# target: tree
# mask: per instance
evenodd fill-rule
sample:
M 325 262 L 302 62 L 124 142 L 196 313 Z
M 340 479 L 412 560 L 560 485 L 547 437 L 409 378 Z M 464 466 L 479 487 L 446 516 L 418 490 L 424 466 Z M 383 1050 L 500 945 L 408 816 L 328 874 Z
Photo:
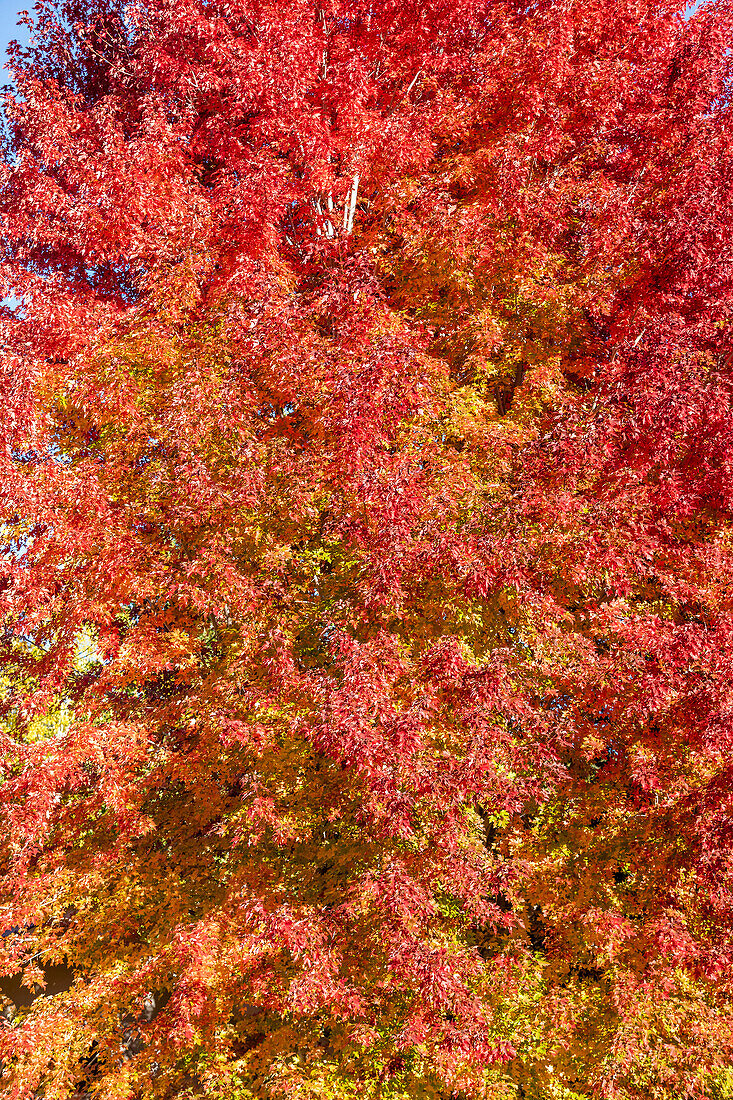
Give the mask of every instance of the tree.
M 40 0 L 31 48 L 13 53 L 1 189 L 3 308 L 2 804 L 2 988 L 16 1003 L 0 1036 L 7 1097 L 521 1097 L 525 1100 L 733 1096 L 731 679 L 732 609 L 730 3 L 716 0 L 683 19 L 674 3 L 393 0 L 381 4 L 272 0 Z

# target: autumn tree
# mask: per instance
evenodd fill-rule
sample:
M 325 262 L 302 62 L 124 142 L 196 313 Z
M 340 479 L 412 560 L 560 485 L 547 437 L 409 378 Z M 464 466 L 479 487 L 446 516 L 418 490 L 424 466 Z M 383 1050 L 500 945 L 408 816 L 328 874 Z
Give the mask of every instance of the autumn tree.
M 2 306 L 2 462 L 0 970 L 8 1002 L 0 1038 L 4 1097 L 253 1100 L 277 1098 L 628 1100 L 733 1096 L 733 413 L 730 0 L 713 0 L 685 17 L 673 0 L 136 0 L 39 0 L 29 48 L 13 50 L 0 184 Z

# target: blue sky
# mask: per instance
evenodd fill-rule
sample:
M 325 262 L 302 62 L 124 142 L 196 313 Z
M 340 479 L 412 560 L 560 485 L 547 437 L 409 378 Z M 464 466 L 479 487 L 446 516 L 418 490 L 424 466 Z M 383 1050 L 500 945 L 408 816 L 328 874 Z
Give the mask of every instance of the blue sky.
M 20 28 L 16 26 L 18 15 L 18 10 L 23 8 L 32 9 L 33 0 L 0 0 L 0 42 L 1 64 L 5 63 L 5 52 L 7 44 L 11 39 L 16 38 L 22 41 L 27 41 L 27 33 L 25 27 Z M 0 78 L 0 83 L 5 82 Z
M 32 0 L 11 0 L 0 0 L 0 68 L 5 63 L 7 43 L 12 39 L 17 39 L 23 42 L 27 41 L 27 31 L 25 27 L 17 27 L 18 10 L 24 7 L 32 8 Z M 3 304 L 13 307 L 17 304 L 14 298 L 4 300 Z M 0 85 L 4 84 L 8 77 L 0 71 Z

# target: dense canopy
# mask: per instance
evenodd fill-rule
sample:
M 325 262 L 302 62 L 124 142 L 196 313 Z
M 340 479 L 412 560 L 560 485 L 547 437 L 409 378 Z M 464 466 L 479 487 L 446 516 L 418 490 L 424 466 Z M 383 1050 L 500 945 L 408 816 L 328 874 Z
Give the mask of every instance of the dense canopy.
M 118 1100 L 342 1100 L 581 1100 L 733 1097 L 733 239 L 730 0 L 714 0 L 686 15 L 668 0 L 40 0 L 29 47 L 12 53 L 0 178 L 1 364 L 0 563 L 0 975 L 7 1006 L 0 1034 L 3 1097 Z

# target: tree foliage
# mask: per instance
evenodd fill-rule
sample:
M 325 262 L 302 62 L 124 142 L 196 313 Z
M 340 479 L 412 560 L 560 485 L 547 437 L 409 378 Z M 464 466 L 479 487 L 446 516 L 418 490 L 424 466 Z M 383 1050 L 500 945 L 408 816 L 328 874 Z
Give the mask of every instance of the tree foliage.
M 31 45 L 12 54 L 0 189 L 2 306 L 2 702 L 1 969 L 12 1007 L 0 1035 L 4 1096 L 54 1098 L 488 1098 L 641 1100 L 733 1096 L 733 612 L 731 2 L 715 0 L 685 18 L 672 0 L 137 0 L 39 0 Z

